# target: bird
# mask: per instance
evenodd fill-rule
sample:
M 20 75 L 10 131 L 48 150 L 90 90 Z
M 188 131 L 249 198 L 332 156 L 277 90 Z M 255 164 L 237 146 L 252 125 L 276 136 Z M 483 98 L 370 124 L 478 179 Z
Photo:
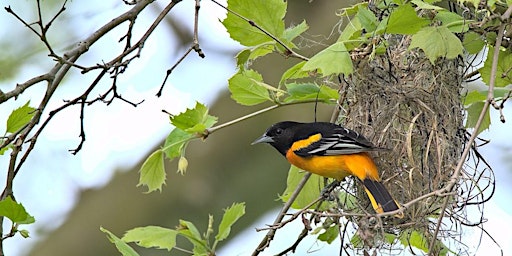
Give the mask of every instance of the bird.
M 368 152 L 386 150 L 385 148 L 377 147 L 359 133 L 334 123 L 324 122 L 303 123 L 291 121 L 285 121 L 276 123 L 269 127 L 263 135 L 254 141 L 252 145 L 260 143 L 268 143 L 283 155 L 293 165 L 303 170 L 325 177 L 341 181 L 351 174 L 360 180 L 376 213 L 391 212 L 399 209 L 400 205 L 393 198 L 382 182 L 376 165 Z M 402 217 L 404 213 L 399 213 L 394 216 Z

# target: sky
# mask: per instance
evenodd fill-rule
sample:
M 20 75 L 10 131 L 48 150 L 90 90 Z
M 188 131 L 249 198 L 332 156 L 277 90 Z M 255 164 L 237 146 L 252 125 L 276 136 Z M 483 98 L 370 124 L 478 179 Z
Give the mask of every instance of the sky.
M 167 84 L 162 97 L 156 98 L 154 84 L 160 84 L 166 69 L 170 67 L 185 49 L 179 49 L 173 39 L 156 31 L 151 40 L 145 45 L 142 58 L 134 63 L 118 83 L 125 85 L 123 96 L 134 101 L 147 100 L 136 109 L 118 101 L 107 107 L 101 104 L 90 106 L 86 113 L 87 140 L 78 156 L 70 155 L 67 150 L 77 146 L 79 130 L 78 107 L 64 112 L 52 121 L 40 138 L 35 150 L 16 180 L 15 189 L 17 197 L 37 220 L 36 224 L 25 227 L 34 235 L 39 228 L 50 229 L 58 227 L 76 202 L 80 190 L 107 185 L 115 169 L 131 167 L 170 131 L 169 119 L 160 110 L 176 113 L 194 105 L 194 101 L 211 104 L 235 70 L 234 59 L 230 56 L 212 53 L 211 49 L 235 51 L 241 47 L 231 40 L 218 20 L 225 16 L 224 11 L 209 1 L 201 1 L 200 33 L 207 59 L 203 60 L 194 53 L 174 71 L 180 75 L 173 76 Z M 509 134 L 512 120 L 502 125 L 493 110 L 493 124 L 490 131 L 481 135 L 486 138 L 492 138 L 491 144 L 482 148 L 481 152 L 493 166 L 496 174 L 496 194 L 486 206 L 485 216 L 488 221 L 484 226 L 502 247 L 506 255 L 512 255 L 511 240 L 509 234 L 501 235 L 508 230 L 512 230 L 512 222 L 503 220 L 510 220 L 512 209 L 509 204 L 510 186 L 512 182 L 511 162 L 506 158 L 512 154 L 512 145 Z M 69 1 L 68 10 L 74 19 L 69 21 L 81 25 L 80 38 L 85 38 L 93 31 L 122 11 L 122 1 L 107 1 L 94 0 L 85 5 L 80 1 Z M 263 234 L 254 232 L 254 228 L 273 222 L 274 211 L 254 223 L 254 225 L 223 248 L 219 255 L 243 255 L 252 250 Z M 2 89 L 46 71 L 48 65 L 43 65 L 36 62 L 23 68 L 14 80 L 0 84 Z M 39 238 L 22 239 L 18 236 L 5 242 L 6 255 L 23 255 L 27 246 Z M 44 87 L 37 87 L 30 90 L 30 97 L 26 95 L 2 105 L 0 120 L 6 120 L 10 110 L 19 107 L 32 97 L 43 92 Z M 172 13 L 191 28 L 192 24 L 193 1 L 182 1 Z M 73 81 L 80 81 L 81 75 L 75 74 L 70 76 L 58 92 L 57 99 L 65 99 L 76 90 Z M 17 10 L 30 10 L 28 1 L 2 1 L 3 7 L 8 5 Z M 496 246 L 483 237 L 479 252 L 496 255 Z M 13 30 L 20 30 L 20 24 L 13 21 L 12 17 L 2 12 L 0 16 L 0 24 L 11 24 Z M 137 33 L 143 33 L 152 20 L 143 15 L 137 22 Z M 322 247 L 322 254 L 328 246 L 310 240 L 305 242 L 305 246 L 312 246 L 306 251 L 313 252 Z M 56 36 L 61 50 L 80 39 L 78 38 L 60 38 Z M 0 156 L 0 177 L 4 177 L 9 155 Z M 112 51 L 107 47 L 91 49 L 96 57 L 107 55 Z M 109 40 L 117 41 L 125 31 L 120 30 L 108 35 Z M 97 59 L 86 56 L 79 61 L 93 64 Z M 49 110 L 61 105 L 63 101 L 57 100 L 50 103 Z M 477 245 L 479 235 L 475 233 L 471 238 Z M 5 30 L 0 35 L 6 38 Z M 289 232 L 296 232 L 292 226 Z M 281 236 L 290 235 L 284 231 Z M 152 75 L 145 74 L 151 69 Z M 32 102 L 38 102 L 36 98 L 32 98 Z M 131 118 L 125 118 L 127 112 Z

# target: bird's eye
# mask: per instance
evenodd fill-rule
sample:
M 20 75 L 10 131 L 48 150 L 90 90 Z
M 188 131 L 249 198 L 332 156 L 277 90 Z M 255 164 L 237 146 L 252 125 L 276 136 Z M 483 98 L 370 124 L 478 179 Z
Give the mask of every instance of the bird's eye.
M 278 135 L 282 134 L 283 130 L 284 129 L 278 128 L 275 130 L 276 135 Z

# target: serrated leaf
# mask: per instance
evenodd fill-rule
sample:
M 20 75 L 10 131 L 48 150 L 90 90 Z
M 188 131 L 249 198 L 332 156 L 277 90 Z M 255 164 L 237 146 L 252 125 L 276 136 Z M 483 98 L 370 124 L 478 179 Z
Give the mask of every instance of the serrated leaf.
M 163 152 L 162 150 L 157 150 L 150 155 L 143 164 L 140 170 L 140 177 L 139 182 L 136 186 L 143 186 L 143 185 L 148 187 L 148 191 L 146 193 L 152 192 L 156 190 L 161 190 L 163 184 L 165 184 L 166 176 L 164 165 Z
M 245 65 L 248 61 L 251 53 L 250 49 L 245 49 L 241 51 L 235 56 L 235 57 L 238 68 L 242 70 L 245 69 Z
M 469 24 L 472 22 L 463 18 L 463 17 L 456 13 L 452 12 L 445 10 L 447 11 L 442 11 L 437 14 L 434 19 L 434 20 L 439 21 L 448 28 L 451 32 L 456 33 L 461 33 L 466 32 L 469 28 Z
M 120 239 L 112 233 L 106 229 L 105 230 L 103 227 L 99 227 L 102 232 L 107 234 L 107 238 L 108 238 L 110 242 L 114 244 L 119 252 L 124 256 L 139 256 L 139 254 L 125 242 Z
M 410 2 L 414 4 L 419 8 L 425 10 L 436 10 L 438 11 L 445 10 L 444 8 L 437 6 L 431 4 L 439 1 L 429 1 L 417 0 L 413 0 Z
M 308 180 L 296 199 L 293 203 L 291 207 L 295 209 L 301 209 L 305 207 L 319 197 L 320 192 L 324 186 L 323 177 L 316 175 L 312 175 Z M 292 165 L 289 170 L 287 181 L 287 186 L 285 190 L 280 198 L 283 202 L 287 202 L 293 192 L 296 188 L 299 183 L 302 179 L 306 172 Z M 314 205 L 310 208 L 315 208 L 316 205 Z
M 408 4 L 404 4 L 395 9 L 391 14 L 388 21 L 386 31 L 387 33 L 396 34 L 405 34 L 409 35 L 417 33 L 420 29 L 431 22 L 427 20 L 419 17 L 418 16 L 415 10 L 412 6 Z
M 357 3 L 348 7 L 344 8 L 343 7 L 338 14 L 336 15 L 341 16 L 352 16 L 358 13 L 359 9 L 366 9 L 368 5 L 368 2 L 360 2 L 362 3 Z
M 468 128 L 475 128 L 476 125 L 481 112 L 482 112 L 485 103 L 483 102 L 476 102 L 468 106 L 466 109 L 467 113 L 467 118 L 465 127 Z M 490 115 L 490 109 L 487 109 L 481 124 L 478 130 L 477 129 L 477 134 L 479 134 L 483 131 L 489 128 L 490 124 L 491 124 Z
M 251 48 L 250 53 L 248 60 L 249 61 L 251 61 L 264 56 L 273 52 L 275 48 L 275 43 L 264 43 L 266 44 L 259 45 Z
M 378 23 L 377 19 L 374 13 L 369 10 L 370 9 L 364 8 L 359 8 L 357 13 L 356 16 L 359 20 L 361 24 L 366 31 L 371 33 L 372 32 L 376 30 Z
M 231 97 L 239 104 L 249 106 L 258 104 L 266 101 L 271 100 L 268 89 L 260 84 L 263 80 L 262 76 L 254 70 L 245 70 L 236 74 L 228 80 L 229 85 L 228 86 L 231 93 Z
M 133 242 L 142 247 L 148 248 L 155 247 L 158 249 L 166 249 L 169 251 L 176 246 L 176 238 L 179 232 L 175 230 L 170 229 L 157 226 L 147 226 L 145 227 L 138 227 L 130 230 L 125 233 L 121 240 L 128 243 Z
M 219 229 L 217 234 L 215 238 L 217 241 L 221 241 L 225 239 L 229 236 L 231 230 L 231 226 L 241 217 L 245 214 L 245 204 L 243 203 L 236 203 L 226 209 L 221 222 L 219 225 Z
M 286 29 L 284 32 L 283 37 L 289 42 L 291 42 L 296 38 L 309 29 L 309 27 L 304 19 L 299 25 L 287 28 Z M 293 44 L 292 47 L 295 48 L 297 47 Z
M 413 230 L 409 230 L 407 231 L 402 233 L 399 240 L 405 247 L 409 246 L 413 246 L 425 252 L 428 252 L 429 246 L 429 245 L 426 238 L 417 231 Z
M 364 244 L 360 236 L 356 233 L 357 234 L 354 234 L 350 240 L 350 244 L 351 243 L 353 247 L 357 248 L 361 248 L 365 245 Z
M 512 73 L 510 69 L 512 65 L 512 54 L 508 51 L 499 51 L 498 60 L 497 70 L 495 80 L 495 87 L 503 87 L 512 84 Z M 483 81 L 488 85 L 490 84 L 492 61 L 494 53 L 494 47 L 489 47 L 489 48 L 486 60 L 483 66 L 479 70 Z
M 286 85 L 287 91 L 289 95 L 283 102 L 289 102 L 309 100 L 313 100 L 317 99 L 320 102 L 330 103 L 334 102 L 339 96 L 337 90 L 331 88 L 324 85 L 320 86 L 312 83 L 291 83 Z
M 480 34 L 470 31 L 464 34 L 463 45 L 466 50 L 469 54 L 476 54 L 480 52 L 486 44 L 484 40 Z
M 470 91 L 464 98 L 464 106 L 468 106 L 476 102 L 482 102 L 486 100 L 487 98 L 487 94 L 486 92 L 474 91 Z
M 21 107 L 13 111 L 9 116 L 7 120 L 6 127 L 6 132 L 9 133 L 14 133 L 16 132 L 30 122 L 35 113 L 34 114 L 35 109 L 29 106 L 30 101 L 29 101 Z
M 178 231 L 182 234 L 186 236 L 194 239 L 200 241 L 203 239 L 199 231 L 195 225 L 191 222 L 183 220 L 180 220 L 179 223 L 180 227 L 179 225 Z
M 462 51 L 463 49 L 461 41 L 443 25 L 438 27 L 426 27 L 422 29 L 417 33 L 412 36 L 412 40 L 409 49 L 415 48 L 417 47 L 423 50 L 423 52 L 433 65 L 438 57 L 443 57 L 450 59 L 455 58 L 463 53 Z
M 1 201 L 0 202 L 0 216 L 4 216 L 11 220 L 13 223 L 22 224 L 30 224 L 35 222 L 35 220 L 33 216 L 29 215 L 21 203 L 17 203 L 9 196 Z
M 285 81 L 291 79 L 297 79 L 307 77 L 309 76 L 309 72 L 301 70 L 303 69 L 301 68 L 305 65 L 306 61 L 301 61 L 290 68 L 284 72 L 282 76 L 280 81 L 280 85 L 284 84 Z
M 283 35 L 285 28 L 283 19 L 286 12 L 286 2 L 281 0 L 254 1 L 238 0 L 228 0 L 228 8 L 232 11 L 250 20 L 271 34 L 279 38 Z M 273 41 L 273 39 L 244 20 L 230 12 L 228 12 L 227 17 L 222 22 L 226 28 L 231 38 L 246 46 L 255 46 L 267 42 Z
M 194 134 L 188 133 L 178 128 L 175 128 L 170 132 L 165 141 L 163 148 L 161 149 L 169 160 L 173 160 L 174 158 L 179 156 L 182 154 L 182 150 L 188 142 L 196 137 Z
M 177 230 L 177 231 L 194 245 L 193 249 L 194 255 L 208 255 L 209 249 L 206 242 L 202 237 L 198 230 L 194 224 L 188 221 L 180 220 L 180 224 Z
M 204 105 L 198 102 L 197 101 L 195 107 L 192 109 L 188 109 L 184 112 L 174 116 L 170 116 L 171 123 L 176 127 L 186 132 L 191 133 L 202 133 L 205 129 L 209 128 L 217 122 L 217 117 L 212 116 L 208 114 L 208 108 Z
M 318 240 L 326 242 L 329 244 L 331 244 L 338 236 L 340 231 L 339 228 L 341 228 L 337 225 L 333 225 L 326 229 L 323 233 L 318 236 Z
M 303 67 L 302 70 L 308 71 L 317 70 L 325 76 L 336 74 L 343 74 L 348 75 L 353 72 L 353 65 L 349 54 L 343 42 L 337 42 L 313 56 Z

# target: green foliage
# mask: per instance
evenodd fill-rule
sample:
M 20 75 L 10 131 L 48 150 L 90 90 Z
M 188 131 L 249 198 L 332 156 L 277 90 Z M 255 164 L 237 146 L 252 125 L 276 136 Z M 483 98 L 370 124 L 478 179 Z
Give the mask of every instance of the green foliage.
M 286 12 L 286 2 L 279 0 L 257 1 L 231 0 L 228 3 L 228 8 L 232 11 L 248 19 L 262 27 L 266 31 L 273 35 L 283 38 L 285 28 L 283 19 Z M 275 41 L 267 35 L 253 26 L 248 22 L 242 19 L 231 12 L 228 12 L 226 19 L 221 23 L 226 27 L 231 38 L 246 46 L 254 46 L 266 43 L 271 44 L 275 44 Z
M 480 101 L 481 102 L 477 102 L 473 103 L 467 107 L 466 106 L 466 110 L 468 114 L 466 122 L 466 128 L 474 128 L 476 125 L 481 112 L 482 112 L 484 106 L 484 102 Z M 487 129 L 488 129 L 491 123 L 490 116 L 489 108 L 485 113 L 482 122 L 477 131 L 477 135 L 478 134 Z
M 139 182 L 136 186 L 147 186 L 148 188 L 147 194 L 154 191 L 157 190 L 161 191 L 163 183 L 165 184 L 166 175 L 164 166 L 163 151 L 161 150 L 157 150 L 150 155 L 145 161 L 142 166 L 140 170 L 140 177 Z
M 330 226 L 327 228 L 326 228 L 324 232 L 319 235 L 318 236 L 318 240 L 326 242 L 329 244 L 331 244 L 337 238 L 338 238 L 340 230 L 339 231 L 340 227 L 338 224 Z
M 257 72 L 253 70 L 243 70 L 231 77 L 228 82 L 229 84 L 229 89 L 231 93 L 231 97 L 239 104 L 249 106 L 259 104 L 266 101 L 272 100 L 269 93 L 269 89 L 271 86 L 265 84 L 261 75 Z
M 440 26 L 436 27 L 426 27 L 422 29 L 416 34 L 412 35 L 412 39 L 409 49 L 416 48 L 416 47 L 422 49 L 425 53 L 428 59 L 429 59 L 433 65 L 438 57 L 444 57 L 450 59 L 455 58 L 463 53 L 463 47 L 461 41 L 445 26 Z
M 126 232 L 124 236 L 122 237 L 122 241 L 127 243 L 131 242 L 135 242 L 139 246 L 147 248 L 155 247 L 158 249 L 165 249 L 170 250 L 176 246 L 176 238 L 180 231 L 173 230 L 156 226 L 147 226 L 145 227 L 140 227 L 132 229 Z
M 503 87 L 512 84 L 512 74 L 510 71 L 510 67 L 512 67 L 512 55 L 510 51 L 499 51 L 498 62 L 497 70 L 495 78 L 495 86 L 499 87 Z M 492 63 L 493 59 L 494 47 L 489 47 L 488 54 L 483 67 L 479 69 L 481 76 L 483 81 L 488 85 L 490 84 L 491 70 Z
M 164 166 L 164 154 L 170 161 L 181 155 L 178 165 L 178 170 L 182 175 L 188 166 L 188 162 L 184 156 L 184 152 L 187 145 L 190 141 L 197 138 L 206 137 L 208 133 L 207 129 L 212 127 L 217 121 L 217 117 L 212 116 L 208 114 L 208 108 L 203 104 L 196 102 L 195 107 L 177 115 L 172 115 L 169 120 L 176 128 L 170 132 L 165 141 L 164 146 L 151 154 L 144 162 L 140 170 L 140 178 L 137 186 L 148 186 L 148 193 L 158 190 L 161 191 L 162 187 L 165 183 L 166 178 L 166 174 Z
M 102 227 L 99 227 L 101 231 L 107 234 L 107 238 L 108 238 L 110 242 L 114 244 L 119 252 L 124 256 L 138 256 L 139 254 L 125 242 L 106 229 Z
M 120 239 L 106 229 L 100 228 L 116 246 L 118 250 L 124 255 L 138 255 L 127 243 L 133 242 L 142 247 L 149 248 L 164 249 L 170 251 L 177 247 L 176 240 L 179 235 L 192 244 L 192 252 L 196 255 L 214 255 L 218 242 L 225 240 L 229 235 L 233 224 L 241 217 L 245 214 L 245 207 L 244 203 L 234 203 L 233 206 L 226 208 L 213 243 L 210 238 L 211 226 L 213 226 L 213 217 L 209 217 L 208 230 L 203 236 L 198 229 L 191 221 L 180 220 L 178 227 L 172 229 L 155 226 L 137 227 L 126 232 L 124 236 Z
M 245 214 L 245 206 L 242 202 L 238 204 L 234 204 L 230 207 L 226 209 L 219 227 L 218 233 L 215 238 L 217 241 L 221 241 L 227 238 L 229 235 L 231 231 L 231 226 L 241 217 Z
M 317 199 L 320 194 L 321 189 L 324 187 L 323 177 L 316 175 L 312 175 L 307 182 L 292 205 L 291 207 L 295 209 L 300 209 L 304 208 L 308 205 L 313 201 Z M 288 201 L 293 192 L 299 183 L 305 175 L 305 171 L 302 170 L 292 165 L 289 170 L 287 180 L 286 189 L 280 197 L 284 202 Z M 316 205 L 314 205 L 309 208 L 315 208 Z
M 9 133 L 14 133 L 21 129 L 27 124 L 28 124 L 34 115 L 35 113 L 34 114 L 35 109 L 29 106 L 30 101 L 26 102 L 22 107 L 18 108 L 12 112 L 9 116 L 7 120 L 6 127 L 6 132 Z
M 410 229 L 405 231 L 400 234 L 399 240 L 404 247 L 408 247 L 411 246 L 419 249 L 426 253 L 430 252 L 429 251 L 429 241 L 425 235 L 415 230 Z M 447 255 L 448 251 L 448 249 L 441 241 L 437 240 L 436 246 L 440 249 L 438 255 L 442 256 Z
M 178 115 L 170 116 L 171 123 L 176 127 L 188 133 L 204 133 L 205 129 L 212 127 L 217 121 L 217 117 L 212 116 L 208 114 L 208 108 L 204 105 L 196 101 L 196 106 L 192 109 L 188 109 L 184 112 Z
M 12 222 L 16 225 L 21 224 L 30 224 L 35 222 L 35 220 L 33 216 L 29 215 L 22 204 L 16 202 L 9 196 L 1 201 L 0 202 L 0 216 L 3 216 L 8 218 Z
M 348 75 L 353 72 L 353 65 L 348 51 L 343 42 L 337 42 L 318 53 L 314 56 L 304 65 L 302 69 L 306 71 L 313 71 L 315 70 L 320 73 L 324 76 L 328 76 L 334 74 L 343 74 Z
M 426 19 L 418 17 L 415 10 L 411 5 L 406 4 L 400 6 L 391 13 L 387 26 L 386 32 L 393 34 L 405 34 L 410 35 L 415 34 L 423 27 L 429 24 L 431 22 Z M 408 26 L 404 26 L 404 24 L 411 24 Z

